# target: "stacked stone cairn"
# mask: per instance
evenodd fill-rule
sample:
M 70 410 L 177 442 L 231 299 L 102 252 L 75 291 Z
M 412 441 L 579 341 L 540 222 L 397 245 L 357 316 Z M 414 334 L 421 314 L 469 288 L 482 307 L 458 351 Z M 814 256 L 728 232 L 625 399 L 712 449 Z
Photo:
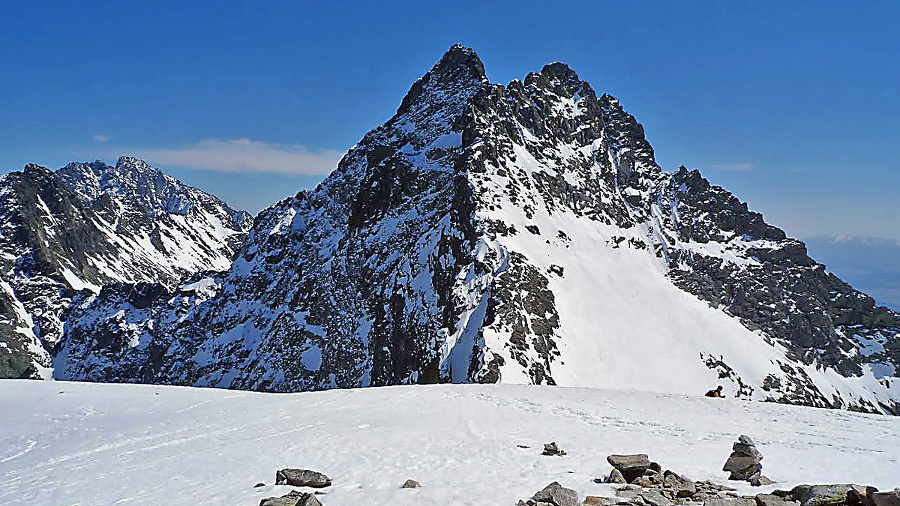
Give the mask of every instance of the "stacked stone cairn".
M 745 435 L 741 435 L 738 440 L 733 445 L 733 450 L 723 467 L 723 471 L 730 472 L 729 480 L 747 481 L 756 486 L 772 484 L 773 482 L 761 474 L 762 468 L 761 461 L 763 457 L 749 437 Z

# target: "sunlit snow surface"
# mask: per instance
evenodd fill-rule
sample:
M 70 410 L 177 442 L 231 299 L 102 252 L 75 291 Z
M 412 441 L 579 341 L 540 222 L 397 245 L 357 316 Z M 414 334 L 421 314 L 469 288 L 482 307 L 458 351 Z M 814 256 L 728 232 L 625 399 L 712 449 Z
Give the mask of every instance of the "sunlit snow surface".
M 612 495 L 611 487 L 591 482 L 611 470 L 605 459 L 609 453 L 646 452 L 658 463 L 696 480 L 709 479 L 726 482 L 722 467 L 739 433 L 751 436 L 764 456 L 762 472 L 779 483 L 769 487 L 737 486 L 747 495 L 803 483 L 867 483 L 885 490 L 900 484 L 900 418 L 729 399 L 606 390 L 506 385 L 456 385 L 388 387 L 289 394 L 271 394 L 195 388 L 6 380 L 0 383 L 0 404 L 3 408 L 0 436 L 0 504 L 97 505 L 126 504 L 198 504 L 257 505 L 261 498 L 285 494 L 291 487 L 273 485 L 275 470 L 285 467 L 311 468 L 328 474 L 335 482 L 319 499 L 327 506 L 365 504 L 418 505 L 512 505 L 555 480 L 584 494 Z M 539 456 L 542 442 L 557 441 L 569 454 L 563 457 Z M 422 482 L 421 489 L 400 489 L 407 477 Z

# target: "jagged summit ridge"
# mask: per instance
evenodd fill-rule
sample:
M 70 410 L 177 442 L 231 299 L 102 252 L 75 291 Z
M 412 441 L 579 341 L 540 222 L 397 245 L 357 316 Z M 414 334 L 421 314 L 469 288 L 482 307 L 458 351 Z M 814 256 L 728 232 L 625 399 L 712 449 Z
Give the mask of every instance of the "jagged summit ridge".
M 187 186 L 134 158 L 122 157 L 114 168 L 101 162 L 70 164 L 55 172 L 35 164 L 27 164 L 23 171 L 10 173 L 0 179 L 0 252 L 0 377 L 32 377 L 50 374 L 50 356 L 64 332 L 67 311 L 77 293 L 83 291 L 90 298 L 106 285 L 127 282 L 156 282 L 168 287 L 176 286 L 183 277 L 202 271 L 227 269 L 251 224 L 247 213 L 235 211 L 213 196 Z
M 135 157 L 121 156 L 115 166 L 110 166 L 98 160 L 91 163 L 72 162 L 57 172 L 75 192 L 91 203 L 106 193 L 121 195 L 130 200 L 139 203 L 150 216 L 157 217 L 165 213 L 169 213 L 185 215 L 198 207 L 213 205 L 223 207 L 235 222 L 249 220 L 250 216 L 245 212 L 233 210 L 215 197 L 199 190 L 185 185 L 176 179 L 151 166 L 146 162 Z
M 427 382 L 501 382 L 590 386 L 701 394 L 718 382 L 742 398 L 898 413 L 900 394 L 892 387 L 900 357 L 900 318 L 824 272 L 802 247 L 722 188 L 712 186 L 696 172 L 663 172 L 640 124 L 611 95 L 598 95 L 567 66 L 557 63 L 506 85 L 488 83 L 475 52 L 455 46 L 411 88 L 394 117 L 364 136 L 317 189 L 276 204 L 260 214 L 227 275 L 206 281 L 215 288 L 201 298 L 158 296 L 148 309 L 129 309 L 125 292 L 81 300 L 60 355 L 59 377 L 103 381 L 141 381 L 282 391 Z M 91 329 L 99 324 L 127 344 L 111 355 Z

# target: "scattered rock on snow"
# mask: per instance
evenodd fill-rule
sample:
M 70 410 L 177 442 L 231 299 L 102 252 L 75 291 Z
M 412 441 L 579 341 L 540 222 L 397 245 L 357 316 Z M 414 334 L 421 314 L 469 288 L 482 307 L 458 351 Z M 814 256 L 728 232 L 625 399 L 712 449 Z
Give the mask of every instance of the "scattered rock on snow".
M 265 483 L 260 482 L 255 485 L 254 484 L 254 488 L 264 487 L 265 485 Z
M 417 488 L 421 487 L 421 485 L 418 481 L 411 479 L 407 479 L 400 488 Z
M 292 491 L 289 493 L 280 497 L 272 497 L 264 499 L 261 501 L 259 506 L 323 506 L 321 502 L 314 495 L 310 493 L 296 491 Z
M 560 448 L 558 446 L 556 442 L 549 443 L 545 443 L 542 455 L 553 456 L 559 456 L 566 455 L 566 452 Z
M 760 486 L 770 485 L 776 482 L 763 475 L 759 473 L 753 476 L 749 480 L 750 484 L 757 487 Z
M 563 487 L 557 482 L 553 482 L 537 493 L 529 501 L 519 501 L 519 504 L 528 506 L 537 505 L 570 506 L 578 506 L 577 493 L 575 490 Z
M 295 486 L 304 486 L 316 488 L 328 487 L 332 484 L 332 480 L 324 474 L 311 470 L 286 468 L 276 472 L 276 484 L 283 484 Z

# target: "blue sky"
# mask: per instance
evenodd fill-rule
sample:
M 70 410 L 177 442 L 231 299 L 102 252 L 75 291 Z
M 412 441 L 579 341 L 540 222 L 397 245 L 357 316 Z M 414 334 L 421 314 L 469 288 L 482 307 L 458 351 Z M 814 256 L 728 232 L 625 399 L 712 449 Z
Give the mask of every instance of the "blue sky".
M 897 2 L 641 2 L 384 2 L 331 4 L 336 2 L 30 2 L 4 2 L 0 9 L 0 113 L 0 173 L 19 169 L 29 161 L 56 168 L 72 160 L 115 159 L 121 153 L 138 155 L 188 183 L 214 193 L 236 207 L 254 212 L 321 180 L 342 153 L 368 131 L 392 115 L 410 85 L 456 41 L 477 49 L 493 82 L 506 83 L 553 61 L 565 61 L 599 92 L 611 92 L 641 121 L 664 169 L 699 168 L 714 184 L 722 184 L 792 236 L 872 236 L 900 240 L 900 94 L 900 31 L 896 27 L 900 11 Z

